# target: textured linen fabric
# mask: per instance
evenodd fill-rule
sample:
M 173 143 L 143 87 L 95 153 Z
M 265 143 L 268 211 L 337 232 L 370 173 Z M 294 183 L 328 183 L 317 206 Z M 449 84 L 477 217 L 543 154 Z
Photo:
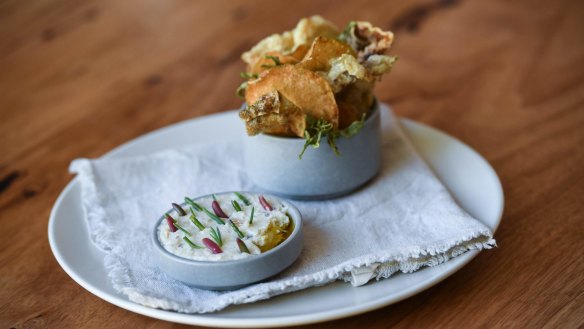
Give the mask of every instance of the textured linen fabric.
M 131 301 L 147 306 L 189 313 L 201 313 L 217 311 L 233 304 L 248 303 L 342 279 L 359 286 L 371 279 L 386 279 L 397 271 L 412 272 L 423 266 L 434 266 L 469 250 L 491 248 L 495 243 L 490 230 L 459 207 L 444 187 L 410 145 L 392 114 L 383 116 L 382 171 L 372 182 L 350 195 L 332 200 L 307 202 L 291 201 L 299 208 L 304 220 L 304 248 L 298 260 L 288 269 L 266 282 L 252 285 L 235 291 L 219 292 L 193 288 L 169 277 L 159 270 L 152 261 L 153 248 L 150 244 L 150 231 L 161 214 L 168 209 L 171 202 L 182 201 L 185 197 L 234 190 L 255 190 L 242 168 L 241 140 L 193 145 L 179 149 L 163 151 L 154 154 L 124 158 L 78 159 L 72 162 L 70 169 L 81 183 L 83 206 L 91 240 L 105 253 L 105 264 L 114 288 L 127 296 Z

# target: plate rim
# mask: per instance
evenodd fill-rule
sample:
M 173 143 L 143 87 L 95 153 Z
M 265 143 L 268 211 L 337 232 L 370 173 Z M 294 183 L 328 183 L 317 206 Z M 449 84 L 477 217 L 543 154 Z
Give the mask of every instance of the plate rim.
M 342 308 L 301 315 L 255 318 L 217 317 L 211 316 L 218 313 L 200 314 L 189 314 L 147 307 L 108 293 L 94 286 L 79 275 L 75 271 L 56 250 L 56 241 L 53 233 L 55 229 L 56 213 L 63 201 L 79 183 L 78 178 L 74 177 L 65 187 L 58 196 L 51 210 L 48 223 L 48 238 L 51 251 L 61 268 L 79 285 L 94 295 L 112 304 L 132 312 L 158 319 L 177 323 L 215 327 L 249 328 L 268 327 L 281 327 L 322 322 L 353 316 L 381 308 L 404 300 L 441 282 L 452 275 L 465 266 L 481 252 L 477 250 L 471 250 L 449 262 L 456 262 L 455 266 L 441 273 L 436 277 L 421 282 L 396 296 L 381 298 Z M 406 134 L 409 132 L 402 126 L 411 126 L 418 128 L 428 129 L 435 133 L 445 135 L 462 145 L 466 151 L 470 151 L 484 163 L 496 181 L 498 205 L 497 219 L 492 230 L 494 234 L 502 219 L 504 207 L 504 196 L 501 182 L 493 167 L 483 156 L 467 144 L 445 132 L 425 124 L 410 119 L 394 116 Z M 232 115 L 237 110 L 232 110 L 199 117 L 172 124 L 141 135 L 120 145 L 105 153 L 102 157 L 115 157 L 133 144 L 148 138 L 153 138 L 168 131 L 198 120 L 215 119 Z

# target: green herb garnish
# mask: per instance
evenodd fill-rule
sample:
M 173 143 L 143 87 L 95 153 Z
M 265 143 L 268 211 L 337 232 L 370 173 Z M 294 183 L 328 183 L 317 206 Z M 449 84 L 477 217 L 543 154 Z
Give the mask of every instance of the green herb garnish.
M 251 204 L 247 198 L 242 195 L 242 194 L 238 192 L 234 192 L 234 193 L 244 204 L 248 206 L 251 205 Z
M 239 238 L 243 238 L 244 236 L 244 235 L 234 223 L 230 220 L 228 220 L 229 225 L 231 226 L 234 231 L 235 231 Z
M 347 42 L 348 40 L 351 36 L 351 32 L 357 25 L 358 24 L 354 21 L 350 21 L 339 35 L 338 38 L 340 41 Z
M 191 232 L 190 234 L 188 231 L 178 224 L 179 223 L 175 220 L 173 224 L 174 224 L 174 226 L 186 234 L 190 236 L 191 236 Z
M 250 226 L 253 222 L 255 207 L 252 207 L 252 211 L 250 217 L 249 222 Z
M 216 215 L 211 212 L 207 209 L 206 208 L 202 208 L 203 211 L 213 220 L 219 224 L 223 225 L 226 223 L 223 220 Z
M 210 232 L 209 233 L 212 239 L 221 247 L 223 243 L 221 233 L 218 228 L 210 228 Z
M 201 231 L 202 231 L 206 228 L 205 227 L 196 217 L 193 207 L 190 207 L 191 213 L 190 219 L 197 228 Z
M 314 148 L 319 148 L 320 144 L 321 137 L 332 131 L 333 125 L 327 121 L 323 119 L 315 119 L 311 117 L 307 117 L 307 127 L 304 132 L 305 143 L 301 152 L 299 155 L 299 159 L 302 159 L 303 154 L 310 145 Z
M 189 204 L 192 207 L 198 211 L 203 211 L 203 208 L 188 197 L 185 197 L 185 203 Z
M 305 143 L 298 159 L 302 159 L 303 154 L 310 145 L 315 149 L 319 147 L 321 138 L 326 135 L 328 144 L 336 155 L 340 155 L 336 142 L 337 138 L 340 137 L 348 138 L 353 136 L 358 133 L 364 124 L 366 114 L 363 114 L 361 119 L 352 123 L 347 127 L 341 130 L 333 130 L 332 124 L 323 119 L 315 119 L 311 117 L 307 117 L 307 127 L 304 133 L 305 135 Z
M 264 56 L 264 57 L 273 61 L 274 63 L 274 65 L 264 64 L 260 66 L 263 68 L 270 68 L 275 66 L 279 66 L 282 65 L 282 64 L 277 56 L 267 55 Z
M 365 112 L 361 118 L 362 119 L 353 122 L 347 127 L 341 130 L 338 130 L 337 135 L 339 136 L 348 138 L 353 136 L 359 132 L 362 128 L 363 127 L 366 116 Z
M 242 210 L 239 204 L 236 200 L 232 200 L 231 202 L 233 207 L 236 211 L 240 211 Z
M 236 90 L 236 94 L 239 98 L 244 99 L 245 97 L 245 92 L 249 82 L 245 81 L 244 82 L 240 84 L 240 85 Z
M 191 241 L 188 237 L 184 236 L 183 239 L 191 248 L 196 249 L 203 249 L 203 247 L 198 245 L 197 245 Z
M 241 72 L 240 75 L 241 78 L 246 79 L 256 79 L 260 76 L 257 74 L 253 74 L 245 72 Z

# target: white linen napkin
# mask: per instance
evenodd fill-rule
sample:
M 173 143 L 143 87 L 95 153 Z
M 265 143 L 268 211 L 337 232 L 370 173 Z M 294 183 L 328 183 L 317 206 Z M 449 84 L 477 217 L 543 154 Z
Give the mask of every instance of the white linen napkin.
M 193 197 L 221 191 L 255 190 L 242 167 L 242 155 L 240 141 L 199 144 L 148 155 L 126 158 L 78 159 L 72 162 L 70 169 L 81 183 L 83 204 L 91 239 L 105 254 L 105 264 L 115 289 L 128 296 L 131 301 L 147 306 L 189 313 L 201 313 L 217 311 L 233 304 L 248 303 L 342 279 L 356 285 L 362 285 L 372 279 L 386 279 L 396 272 L 413 272 L 424 266 L 438 265 L 469 250 L 492 248 L 495 242 L 489 229 L 458 206 L 441 183 L 412 148 L 392 114 L 382 116 L 383 134 L 383 163 L 381 173 L 369 184 L 350 195 L 332 200 L 307 202 L 293 201 L 304 217 L 304 248 L 298 260 L 288 269 L 266 282 L 252 285 L 235 291 L 220 292 L 197 289 L 172 279 L 160 271 L 151 260 L 150 230 L 160 215 L 170 207 L 170 203 L 182 201 L 186 195 Z

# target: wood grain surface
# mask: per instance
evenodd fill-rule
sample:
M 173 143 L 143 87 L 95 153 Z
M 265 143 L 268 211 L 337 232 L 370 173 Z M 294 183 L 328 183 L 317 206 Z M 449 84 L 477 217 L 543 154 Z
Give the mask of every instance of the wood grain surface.
M 48 215 L 59 193 L 72 178 L 67 169 L 72 158 L 98 157 L 118 145 L 155 129 L 190 118 L 235 108 L 241 103 L 233 94 L 244 66 L 238 55 L 269 33 L 292 28 L 300 17 L 318 13 L 341 25 L 351 19 L 368 20 L 397 34 L 392 54 L 401 56 L 394 70 L 375 88 L 378 98 L 393 105 L 397 114 L 437 127 L 473 146 L 494 166 L 504 185 L 506 208 L 497 236 L 499 248 L 481 254 L 468 265 L 435 287 L 399 303 L 356 317 L 310 326 L 316 328 L 415 328 L 438 327 L 465 328 L 576 328 L 584 326 L 584 98 L 584 1 L 350 1 L 219 1 L 155 0 L 23 1 L 0 1 L 0 328 L 159 328 L 182 327 L 132 313 L 107 303 L 80 287 L 59 267 L 50 250 L 47 238 Z

